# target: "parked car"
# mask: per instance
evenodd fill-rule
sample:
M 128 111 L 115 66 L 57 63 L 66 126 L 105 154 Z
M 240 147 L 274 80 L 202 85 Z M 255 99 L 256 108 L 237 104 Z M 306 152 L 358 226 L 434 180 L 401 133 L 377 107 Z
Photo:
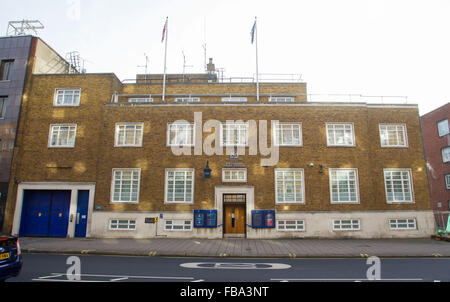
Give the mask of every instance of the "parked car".
M 1 234 L 0 235 L 0 282 L 5 280 L 11 277 L 17 277 L 21 270 L 23 262 L 19 243 L 19 239 L 17 237 Z

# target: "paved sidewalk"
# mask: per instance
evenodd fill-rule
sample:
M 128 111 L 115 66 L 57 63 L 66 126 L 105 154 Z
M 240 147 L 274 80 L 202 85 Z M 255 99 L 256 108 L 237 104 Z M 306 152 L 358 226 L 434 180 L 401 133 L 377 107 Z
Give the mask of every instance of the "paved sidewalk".
M 208 257 L 271 257 L 276 258 L 351 257 L 365 257 L 369 256 L 388 257 L 450 257 L 450 242 L 427 239 L 332 239 L 289 239 L 267 240 L 233 239 L 169 239 L 165 238 L 145 239 L 88 239 L 20 238 L 21 250 L 26 253 L 49 253 L 82 254 L 120 255 L 139 256 Z

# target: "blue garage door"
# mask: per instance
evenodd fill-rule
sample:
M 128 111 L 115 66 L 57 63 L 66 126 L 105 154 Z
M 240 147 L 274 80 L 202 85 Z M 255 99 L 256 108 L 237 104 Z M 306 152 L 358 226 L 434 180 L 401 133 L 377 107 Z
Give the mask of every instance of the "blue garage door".
M 20 231 L 20 236 L 31 236 L 54 237 L 66 237 L 68 228 L 71 191 L 60 191 L 56 190 L 52 191 L 48 190 L 25 190 L 24 194 L 22 215 Z

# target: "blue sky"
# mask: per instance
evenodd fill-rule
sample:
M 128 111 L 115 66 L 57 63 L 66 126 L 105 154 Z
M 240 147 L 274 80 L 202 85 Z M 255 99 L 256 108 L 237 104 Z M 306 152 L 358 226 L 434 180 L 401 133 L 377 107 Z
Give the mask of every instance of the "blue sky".
M 202 45 L 206 42 L 208 58 L 213 57 L 216 67 L 225 68 L 225 77 L 251 77 L 255 72 L 255 47 L 250 42 L 250 32 L 256 15 L 258 19 L 259 73 L 300 74 L 308 84 L 308 92 L 312 94 L 351 94 L 395 96 L 407 96 L 410 103 L 419 104 L 420 114 L 426 113 L 448 102 L 450 98 L 450 0 L 386 0 L 279 0 L 275 1 L 257 0 L 126 0 L 17 0 L 0 2 L 0 29 L 4 28 L 0 35 L 6 35 L 8 20 L 39 19 L 45 27 L 38 35 L 63 56 L 69 51 L 79 51 L 86 61 L 85 66 L 88 72 L 114 72 L 121 80 L 134 78 L 136 73 L 143 73 L 144 53 L 149 56 L 149 73 L 163 73 L 164 44 L 160 40 L 166 15 L 169 19 L 167 73 L 181 73 L 183 69 L 183 51 L 186 57 L 187 72 L 204 72 L 204 54 Z

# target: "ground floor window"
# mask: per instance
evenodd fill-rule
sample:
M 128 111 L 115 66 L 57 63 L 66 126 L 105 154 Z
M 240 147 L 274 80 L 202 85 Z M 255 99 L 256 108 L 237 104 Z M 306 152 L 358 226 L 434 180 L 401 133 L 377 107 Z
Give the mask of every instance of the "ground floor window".
M 417 229 L 416 220 L 414 219 L 390 219 L 389 221 L 389 225 L 391 230 L 398 230 Z
M 334 220 L 333 223 L 333 230 L 360 230 L 360 220 L 358 219 L 349 219 L 347 220 Z
M 282 231 L 304 231 L 305 229 L 305 221 L 303 220 L 277 220 L 277 230 Z
M 136 220 L 128 219 L 112 219 L 110 220 L 109 229 L 112 230 L 135 230 L 136 228 Z
M 192 230 L 192 221 L 190 220 L 165 220 L 164 229 L 167 231 L 188 231 Z

